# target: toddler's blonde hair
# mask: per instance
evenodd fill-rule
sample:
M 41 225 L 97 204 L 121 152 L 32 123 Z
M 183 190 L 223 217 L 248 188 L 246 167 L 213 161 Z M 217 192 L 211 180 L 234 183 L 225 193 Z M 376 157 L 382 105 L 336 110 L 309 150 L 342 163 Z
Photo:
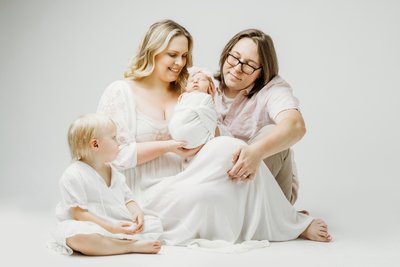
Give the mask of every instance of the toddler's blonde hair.
M 91 140 L 102 137 L 105 131 L 111 127 L 115 126 L 114 122 L 106 116 L 98 114 L 86 114 L 77 118 L 70 126 L 68 132 L 68 142 L 72 159 L 75 160 L 79 160 L 83 158 L 88 157 L 89 153 L 89 145 Z

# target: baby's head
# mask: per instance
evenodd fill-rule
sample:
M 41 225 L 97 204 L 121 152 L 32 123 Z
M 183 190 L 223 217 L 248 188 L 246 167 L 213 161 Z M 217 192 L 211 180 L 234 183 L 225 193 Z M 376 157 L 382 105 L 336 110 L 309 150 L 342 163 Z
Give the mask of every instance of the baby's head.
M 75 160 L 79 160 L 87 158 L 91 155 L 92 151 L 100 151 L 105 157 L 109 158 L 109 161 L 113 161 L 116 157 L 118 153 L 118 144 L 115 139 L 116 131 L 116 125 L 111 119 L 103 115 L 95 114 L 88 114 L 78 117 L 70 126 L 68 132 L 68 142 L 72 158 Z
M 205 70 L 200 68 L 194 67 L 193 67 L 189 69 L 189 76 L 187 84 L 185 91 L 187 92 L 191 92 L 196 91 L 205 93 L 209 94 L 213 96 L 215 91 L 215 85 L 213 79 L 212 74 Z

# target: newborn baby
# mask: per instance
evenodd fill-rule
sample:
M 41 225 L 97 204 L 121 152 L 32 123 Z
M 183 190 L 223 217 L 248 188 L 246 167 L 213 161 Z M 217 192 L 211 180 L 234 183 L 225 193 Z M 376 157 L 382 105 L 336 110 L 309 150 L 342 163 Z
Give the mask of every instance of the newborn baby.
M 174 113 L 169 123 L 169 129 L 171 137 L 175 140 L 187 142 L 184 148 L 190 149 L 198 147 L 204 144 L 213 138 L 216 134 L 219 135 L 219 131 L 217 127 L 217 121 L 218 117 L 214 105 L 213 96 L 215 88 L 212 75 L 203 69 L 192 67 L 194 68 L 189 69 L 189 77 L 185 92 L 181 95 L 175 108 Z

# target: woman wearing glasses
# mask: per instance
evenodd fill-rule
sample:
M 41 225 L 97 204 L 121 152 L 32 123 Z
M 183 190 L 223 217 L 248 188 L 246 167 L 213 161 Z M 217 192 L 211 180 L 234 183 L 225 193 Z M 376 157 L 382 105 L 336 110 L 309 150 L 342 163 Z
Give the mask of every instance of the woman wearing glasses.
M 249 241 L 241 248 L 245 249 L 265 246 L 267 242 L 258 242 L 253 240 L 285 241 L 300 237 L 318 241 L 331 241 L 326 225 L 322 220 L 314 219 L 295 210 L 282 193 L 277 182 L 264 164 L 259 164 L 251 179 L 245 182 L 231 180 L 227 172 L 233 168 L 232 154 L 247 143 L 237 138 L 222 136 L 211 139 L 196 153 L 199 149 L 184 149 L 185 143 L 171 140 L 168 129 L 168 122 L 188 76 L 187 67 L 191 66 L 192 38 L 185 28 L 170 19 L 152 24 L 143 40 L 124 80 L 114 82 L 105 90 L 98 107 L 98 112 L 109 116 L 117 125 L 117 139 L 121 143 L 119 155 L 113 164 L 125 174 L 127 184 L 135 193 L 136 199 L 146 211 L 161 218 L 164 230 L 161 238 L 167 245 L 190 245 L 215 248 Z M 234 57 L 228 59 L 233 68 L 242 68 L 243 74 L 239 69 L 230 72 L 243 82 L 248 83 L 251 77 L 259 76 L 261 63 L 258 57 L 245 54 L 237 48 L 228 50 Z M 233 78 L 224 73 L 224 81 L 231 89 Z M 194 156 L 187 167 L 182 159 Z M 228 242 L 221 245 L 221 239 Z
M 234 167 L 228 172 L 232 179 L 246 180 L 253 179 L 263 159 L 280 186 L 287 199 L 293 204 L 297 197 L 297 178 L 295 174 L 290 147 L 301 139 L 305 133 L 305 125 L 299 109 L 298 100 L 293 96 L 291 87 L 278 75 L 278 63 L 272 39 L 260 30 L 249 29 L 238 33 L 227 43 L 220 57 L 220 72 L 216 78 L 220 81 L 220 85 L 215 96 L 216 108 L 220 115 L 220 121 L 226 126 L 233 136 L 242 140 L 249 144 L 241 147 L 234 154 Z

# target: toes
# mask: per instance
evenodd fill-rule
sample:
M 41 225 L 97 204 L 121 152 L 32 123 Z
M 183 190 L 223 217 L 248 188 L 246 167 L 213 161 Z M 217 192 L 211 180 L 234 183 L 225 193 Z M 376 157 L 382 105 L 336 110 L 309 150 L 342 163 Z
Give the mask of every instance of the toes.
M 158 240 L 154 242 L 153 245 L 154 248 L 159 251 L 161 248 L 161 242 Z
M 327 231 L 323 231 L 319 230 L 321 231 L 317 231 L 316 234 L 322 236 L 327 236 L 328 234 L 328 232 Z
M 328 235 L 329 233 L 328 234 L 328 229 L 325 227 L 321 227 L 317 229 L 317 234 L 324 235 Z
M 326 242 L 330 242 L 332 240 L 332 236 L 331 238 L 330 234 L 326 233 L 327 234 L 319 234 L 318 237 L 319 235 L 319 240 L 317 241 Z
M 328 226 L 324 221 L 320 219 L 316 219 L 315 221 L 318 226 L 321 227 L 327 228 Z

